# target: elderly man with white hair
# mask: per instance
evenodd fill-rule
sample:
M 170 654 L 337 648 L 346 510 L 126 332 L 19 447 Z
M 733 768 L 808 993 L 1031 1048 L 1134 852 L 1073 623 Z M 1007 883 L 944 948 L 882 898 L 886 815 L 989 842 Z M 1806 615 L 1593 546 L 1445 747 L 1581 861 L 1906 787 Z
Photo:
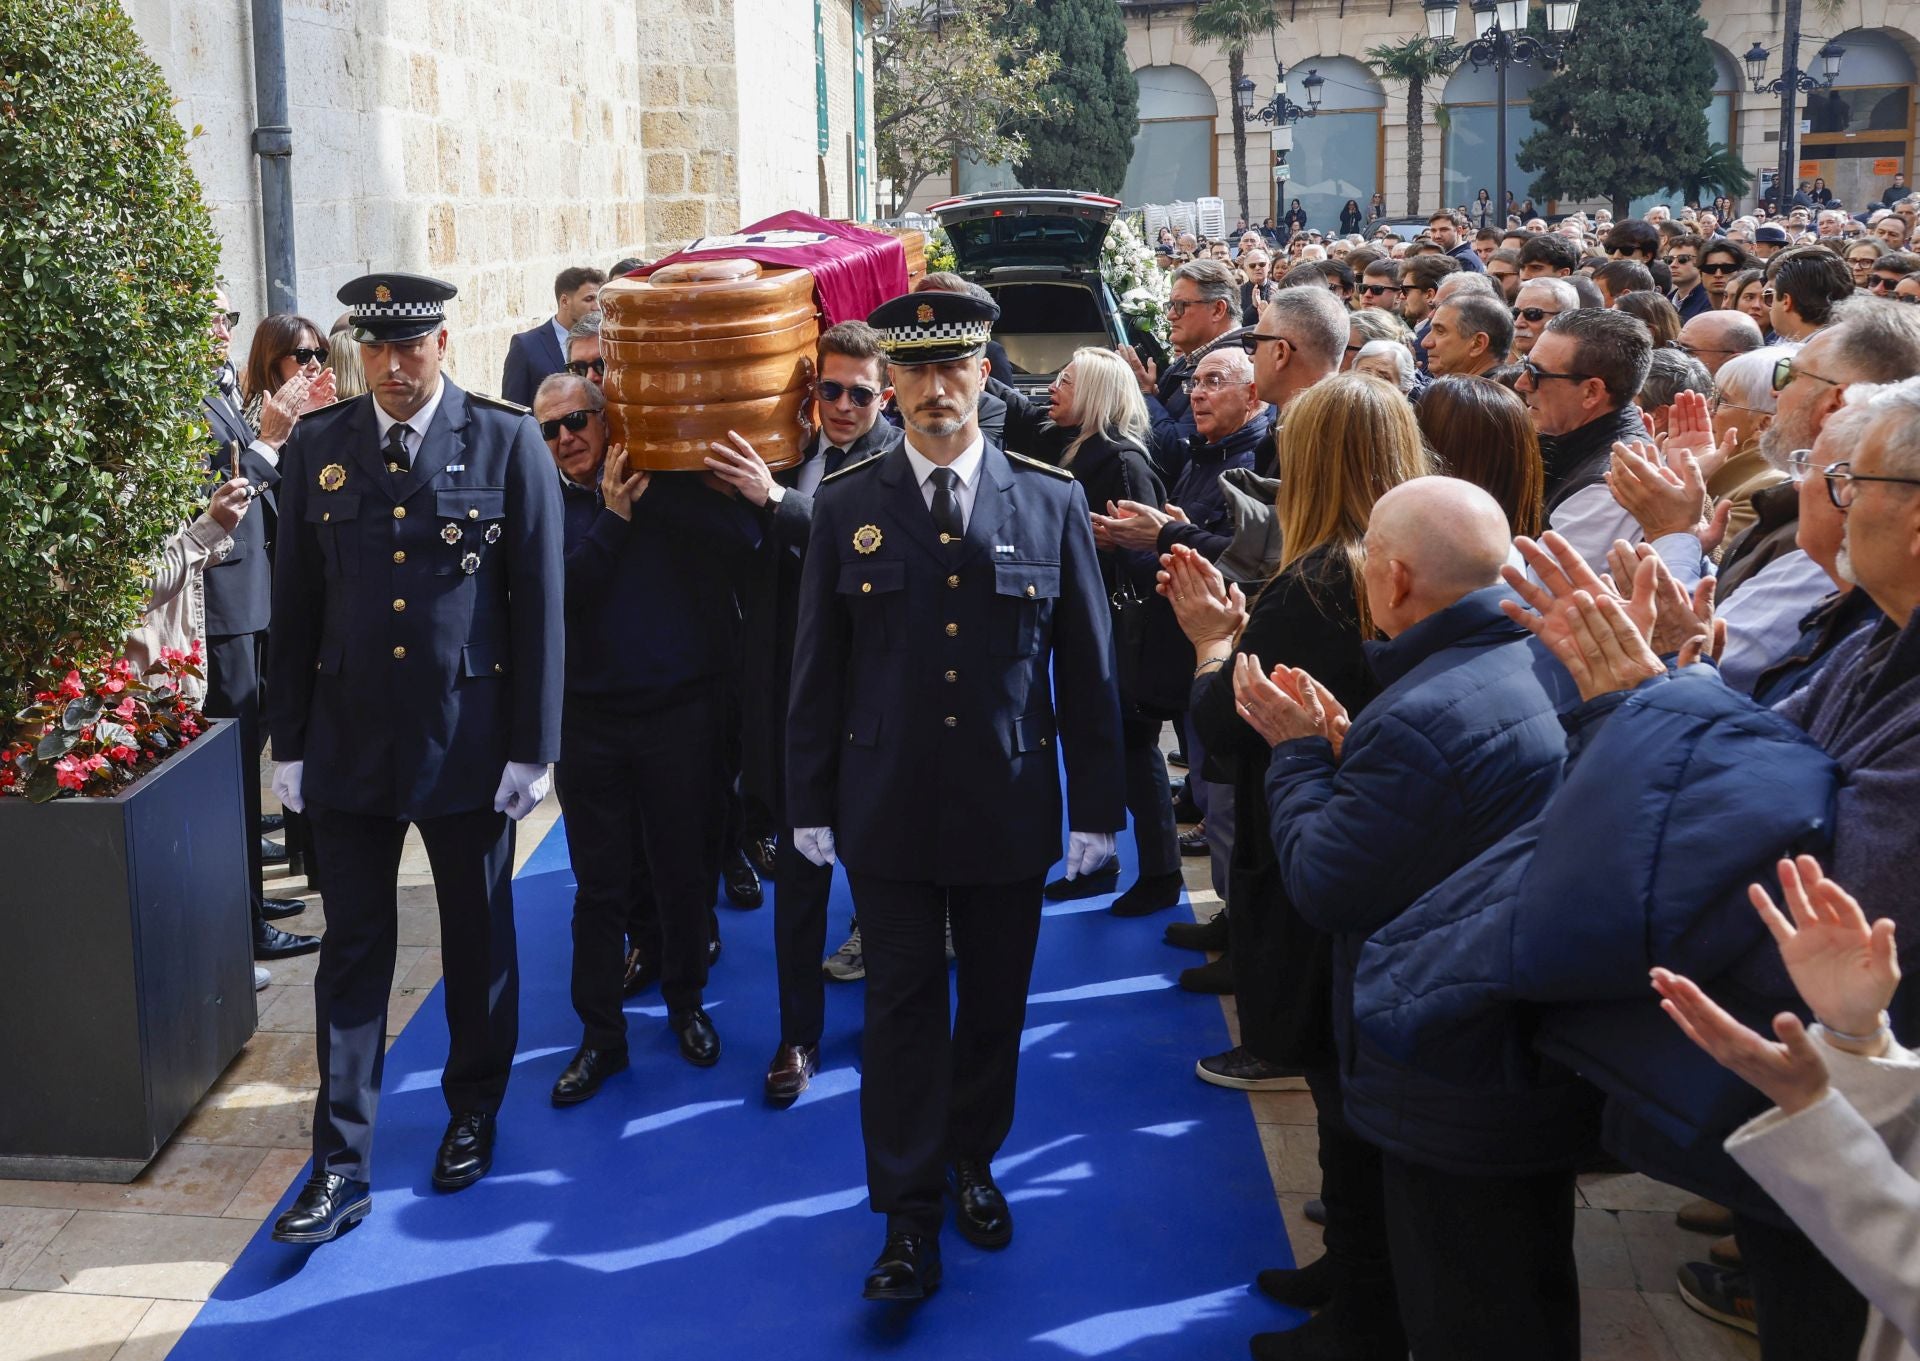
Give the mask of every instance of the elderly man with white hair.
M 1512 310 L 1513 324 L 1512 358 L 1517 361 L 1525 358 L 1544 329 L 1557 315 L 1579 309 L 1579 297 L 1574 288 L 1562 278 L 1551 276 L 1540 276 L 1522 282 Z

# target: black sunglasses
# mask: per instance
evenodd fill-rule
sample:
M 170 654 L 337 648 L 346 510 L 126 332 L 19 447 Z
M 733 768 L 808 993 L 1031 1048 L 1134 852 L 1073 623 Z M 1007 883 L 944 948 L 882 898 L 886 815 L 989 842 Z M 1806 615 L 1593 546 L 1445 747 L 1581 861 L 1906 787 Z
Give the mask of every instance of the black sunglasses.
M 561 417 L 540 422 L 540 429 L 543 440 L 551 442 L 558 438 L 562 426 L 575 433 L 582 431 L 597 413 L 586 409 L 580 409 L 566 414 Z
M 1361 293 L 1370 296 L 1377 296 L 1404 291 L 1398 285 L 1373 284 L 1361 284 Z
M 1580 382 L 1590 379 L 1593 375 L 1571 372 L 1562 373 L 1546 371 L 1530 360 L 1525 360 L 1520 366 L 1523 374 L 1536 386 L 1544 380 L 1551 379 Z
M 238 310 L 231 310 L 223 313 L 216 313 L 216 317 L 224 317 L 225 322 L 230 328 L 239 325 L 242 313 Z
M 1728 275 L 1739 272 L 1741 266 L 1733 262 L 1701 264 L 1700 270 L 1703 274 L 1722 275 Z
M 287 356 L 295 358 L 299 366 L 304 367 L 311 363 L 324 363 L 328 361 L 331 352 L 326 346 L 315 348 L 302 347 L 293 349 L 287 352 Z
M 566 372 L 573 376 L 585 378 L 590 375 L 603 377 L 606 367 L 604 358 L 597 357 L 589 360 L 570 361 L 565 365 Z
M 1243 352 L 1249 356 L 1255 355 L 1261 342 L 1271 342 L 1286 344 L 1291 344 L 1286 337 L 1263 334 L 1256 331 L 1249 331 L 1239 336 L 1238 343 Z
M 1558 309 L 1548 309 L 1537 307 L 1515 308 L 1511 309 L 1513 320 L 1525 320 L 1531 324 L 1537 324 L 1546 319 L 1558 315 Z
M 878 390 L 861 385 L 848 386 L 832 380 L 820 380 L 814 384 L 815 393 L 821 401 L 831 403 L 839 401 L 843 395 L 849 398 L 855 407 L 865 409 L 880 395 Z

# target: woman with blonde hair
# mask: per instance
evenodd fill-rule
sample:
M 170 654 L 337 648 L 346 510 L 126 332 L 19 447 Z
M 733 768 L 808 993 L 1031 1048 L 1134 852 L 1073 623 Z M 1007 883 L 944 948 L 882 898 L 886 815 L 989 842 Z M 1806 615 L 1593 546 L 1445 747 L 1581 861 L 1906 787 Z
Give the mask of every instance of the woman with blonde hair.
M 1278 665 L 1306 670 L 1350 716 L 1378 690 L 1362 647 L 1374 635 L 1361 576 L 1362 541 L 1374 503 L 1391 488 L 1431 470 L 1412 407 L 1394 387 L 1366 375 L 1341 373 L 1311 387 L 1291 402 L 1277 440 L 1281 565 L 1251 606 L 1203 559 L 1179 546 L 1166 560 L 1161 584 L 1197 654 L 1191 717 L 1211 759 L 1231 770 L 1238 823 L 1228 879 L 1228 956 L 1240 1026 L 1240 1046 L 1199 1062 L 1201 1080 L 1241 1090 L 1270 1090 L 1304 1071 L 1319 1112 L 1323 1196 L 1331 1215 L 1327 1255 L 1311 1267 L 1260 1272 L 1260 1289 L 1295 1307 L 1328 1307 L 1309 1330 L 1343 1329 L 1356 1355 L 1405 1355 L 1406 1345 L 1395 1310 L 1377 1305 L 1391 1290 L 1378 1151 L 1354 1136 L 1344 1122 L 1334 1041 L 1331 942 L 1301 917 L 1287 896 L 1267 829 L 1265 781 L 1271 754 L 1268 744 L 1239 713 L 1233 669 L 1241 656 L 1264 673 Z M 1254 1339 L 1254 1356 L 1264 1355 L 1262 1338 Z
M 343 400 L 361 395 L 369 391 L 359 347 L 346 332 L 350 329 L 342 324 L 329 336 L 330 352 L 327 364 L 335 378 L 335 400 Z

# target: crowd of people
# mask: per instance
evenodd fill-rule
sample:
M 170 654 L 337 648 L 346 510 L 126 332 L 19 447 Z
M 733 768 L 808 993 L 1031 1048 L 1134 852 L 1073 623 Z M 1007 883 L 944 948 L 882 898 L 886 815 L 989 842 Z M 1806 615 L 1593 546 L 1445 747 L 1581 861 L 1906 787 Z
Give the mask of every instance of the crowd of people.
M 773 471 L 741 437 L 713 446 L 704 473 L 638 472 L 609 431 L 595 269 L 560 275 L 554 317 L 515 340 L 505 376 L 533 413 L 461 391 L 441 374 L 443 284 L 391 274 L 354 282 L 337 325 L 268 318 L 216 421 L 218 489 L 168 577 L 232 570 L 236 528 L 265 511 L 273 616 L 205 627 L 217 692 L 245 641 L 252 689 L 228 701 L 258 743 L 264 654 L 276 788 L 325 876 L 326 936 L 255 930 L 262 956 L 321 947 L 315 1172 L 275 1237 L 322 1243 L 366 1213 L 397 838 L 413 822 L 427 835 L 448 930 L 449 1126 L 433 1175 L 449 1191 L 486 1175 L 515 1032 L 510 839 L 555 762 L 575 875 L 573 994 L 583 1041 L 552 1081 L 555 1104 L 585 1103 L 629 1063 L 623 999 L 657 985 L 686 1061 L 711 1066 L 722 1040 L 701 999 L 720 948 L 716 902 L 774 903 L 781 1041 L 763 1080 L 768 1103 L 790 1105 L 817 1072 L 828 980 L 867 979 L 862 1108 L 872 1205 L 888 1222 L 866 1295 L 918 1300 L 939 1286 L 943 1196 L 968 1242 L 1005 1247 L 1014 1223 L 991 1164 L 1012 1123 L 1020 1025 L 1042 901 L 1105 897 L 1115 918 L 1148 918 L 1181 902 L 1181 855 L 1204 856 L 1223 911 L 1165 927 L 1168 946 L 1209 953 L 1179 984 L 1232 998 L 1240 1042 L 1195 1060 L 1201 1081 L 1237 1092 L 1308 1082 L 1317 1109 L 1326 1254 L 1308 1267 L 1257 1271 L 1258 1289 L 1314 1317 L 1251 1341 L 1256 1358 L 1578 1357 L 1574 1175 L 1612 1159 L 1698 1194 L 1682 1222 L 1725 1235 L 1679 1282 L 1694 1308 L 1757 1334 L 1768 1359 L 1912 1355 L 1920 1288 L 1905 1250 L 1918 1017 L 1898 990 L 1920 781 L 1920 308 L 1920 256 L 1905 251 L 1920 201 L 1904 195 L 1866 220 L 1799 208 L 1765 222 L 1716 210 L 1489 225 L 1443 210 L 1412 240 L 1250 231 L 1230 242 L 1169 242 L 1171 361 L 1085 347 L 1042 390 L 995 352 L 991 293 L 950 273 L 821 334 L 812 389 L 818 426 L 797 466 Z M 829 955 L 827 898 L 839 863 L 859 918 Z M 1131 821 L 1138 875 L 1123 888 L 1114 842 Z M 156 604 L 155 627 L 193 633 L 199 613 Z

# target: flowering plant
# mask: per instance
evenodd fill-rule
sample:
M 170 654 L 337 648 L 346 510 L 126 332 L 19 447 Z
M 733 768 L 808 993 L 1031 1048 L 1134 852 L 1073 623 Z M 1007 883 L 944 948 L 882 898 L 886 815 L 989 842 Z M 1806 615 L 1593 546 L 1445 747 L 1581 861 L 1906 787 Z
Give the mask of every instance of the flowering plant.
M 203 732 L 203 714 L 181 697 L 181 678 L 204 679 L 201 646 L 197 639 L 187 653 L 168 647 L 144 675 L 136 675 L 133 663 L 123 658 L 72 663 L 54 689 L 35 692 L 31 704 L 0 724 L 0 796 L 23 796 L 37 803 L 70 796 L 104 797 L 113 795 Z
M 1131 216 L 1116 216 L 1101 248 L 1101 274 L 1119 302 L 1120 310 L 1141 329 L 1151 333 L 1164 345 L 1168 342 L 1168 322 L 1165 311 L 1170 289 L 1169 275 L 1160 268 Z

